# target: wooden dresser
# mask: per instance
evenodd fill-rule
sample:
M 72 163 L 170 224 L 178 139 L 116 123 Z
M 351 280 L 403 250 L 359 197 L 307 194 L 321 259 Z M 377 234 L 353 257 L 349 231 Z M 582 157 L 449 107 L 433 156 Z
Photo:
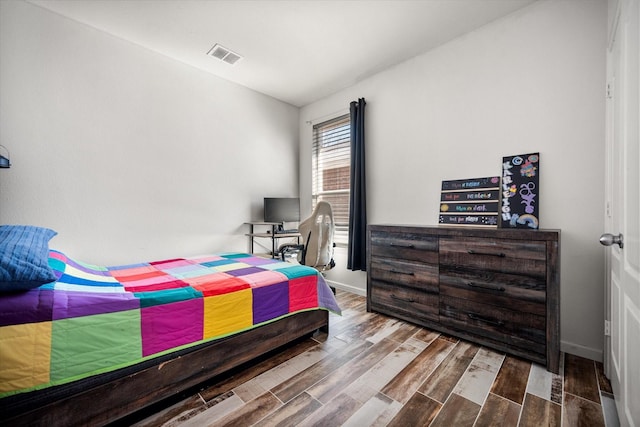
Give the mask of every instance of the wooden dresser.
M 559 230 L 493 229 L 390 225 L 369 225 L 368 230 L 367 291 L 367 310 L 383 313 L 542 364 L 555 373 L 559 372 L 560 294 Z

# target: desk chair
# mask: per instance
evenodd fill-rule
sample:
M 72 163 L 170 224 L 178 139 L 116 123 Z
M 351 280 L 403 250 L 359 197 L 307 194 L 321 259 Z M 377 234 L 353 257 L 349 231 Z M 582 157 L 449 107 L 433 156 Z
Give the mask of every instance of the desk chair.
M 283 261 L 293 253 L 297 253 L 297 259 L 300 264 L 315 268 L 322 273 L 323 272 L 329 270 L 335 266 L 333 255 L 335 245 L 334 240 L 335 225 L 331 205 L 325 201 L 319 201 L 316 206 L 311 216 L 300 223 L 299 230 L 302 240 L 302 244 L 282 244 L 279 249 Z

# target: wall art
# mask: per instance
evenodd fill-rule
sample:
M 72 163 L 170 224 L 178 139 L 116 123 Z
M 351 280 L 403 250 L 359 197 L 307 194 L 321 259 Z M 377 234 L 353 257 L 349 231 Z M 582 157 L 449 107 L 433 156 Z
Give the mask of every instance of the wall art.
M 502 188 L 499 227 L 504 228 L 516 228 L 539 229 L 539 192 L 540 158 L 539 152 L 505 157 L 502 163 Z
M 498 220 L 500 193 L 500 176 L 490 177 L 442 181 L 442 187 L 440 203 L 439 224 L 449 225 L 495 227 L 498 225 Z

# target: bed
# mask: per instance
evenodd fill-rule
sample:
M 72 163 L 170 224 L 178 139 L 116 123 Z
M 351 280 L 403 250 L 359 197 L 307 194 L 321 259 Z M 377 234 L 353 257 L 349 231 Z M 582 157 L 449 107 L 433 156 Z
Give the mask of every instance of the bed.
M 56 233 L 50 229 L 28 226 L 0 226 L 0 417 L 5 425 L 53 425 L 106 424 L 167 398 L 319 329 L 328 331 L 328 312 L 341 313 L 329 286 L 315 269 L 242 253 L 226 253 L 107 267 L 84 263 L 49 247 L 48 242 Z

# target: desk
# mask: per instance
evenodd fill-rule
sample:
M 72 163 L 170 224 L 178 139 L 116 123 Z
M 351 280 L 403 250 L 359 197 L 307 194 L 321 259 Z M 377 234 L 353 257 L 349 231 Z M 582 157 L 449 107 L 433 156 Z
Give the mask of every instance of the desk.
M 272 250 L 271 253 L 273 259 L 276 255 L 276 240 L 283 238 L 297 238 L 298 244 L 299 244 L 300 233 L 276 233 L 276 231 L 284 224 L 275 222 L 251 221 L 253 222 L 244 222 L 251 227 L 248 234 L 244 234 L 250 238 L 250 247 L 252 255 L 254 251 L 254 238 L 270 238 Z M 271 230 L 268 232 L 255 232 L 254 227 L 255 225 L 264 226 L 270 226 Z

